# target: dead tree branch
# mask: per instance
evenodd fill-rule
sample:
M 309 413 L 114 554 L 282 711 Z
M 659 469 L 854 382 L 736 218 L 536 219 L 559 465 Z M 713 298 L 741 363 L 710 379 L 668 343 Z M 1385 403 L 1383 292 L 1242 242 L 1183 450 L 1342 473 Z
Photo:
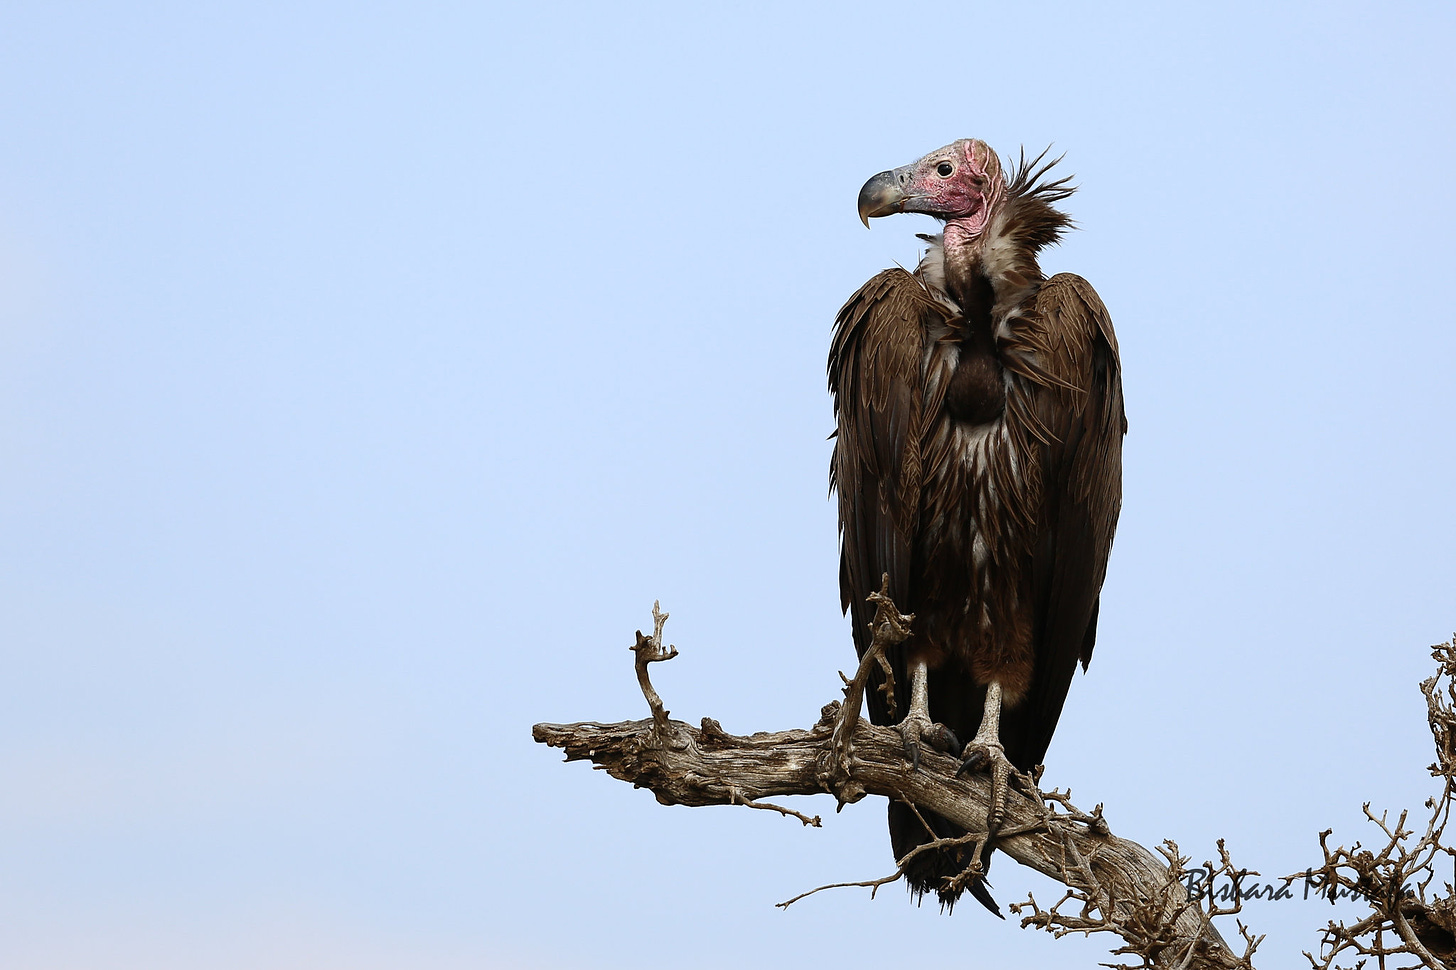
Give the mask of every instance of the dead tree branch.
M 882 589 L 869 597 L 876 606 L 876 612 L 871 624 L 873 633 L 871 646 L 863 656 L 853 679 L 844 679 L 844 702 L 836 707 L 837 715 L 833 715 L 828 707 L 821 712 L 823 718 L 834 717 L 834 727 L 830 743 L 833 755 L 824 784 L 839 797 L 839 806 L 856 801 L 866 793 L 853 782 L 851 767 L 852 747 L 855 732 L 859 724 L 863 695 L 874 667 L 879 665 L 885 677 L 880 689 L 885 693 L 891 717 L 895 714 L 895 683 L 893 670 L 885 653 L 887 647 L 900 643 L 909 637 L 909 625 L 915 617 L 899 613 L 889 596 L 889 575 L 882 576 Z
M 845 702 L 826 705 L 812 728 L 732 736 L 710 717 L 696 727 L 670 719 L 647 674 L 647 664 L 677 656 L 676 648 L 662 648 L 663 614 L 654 605 L 654 635 L 637 637 L 635 671 L 653 717 L 618 723 L 536 724 L 533 739 L 565 751 L 567 761 L 587 760 L 620 780 L 651 790 L 661 804 L 695 806 L 736 804 L 778 811 L 815 826 L 820 820 L 760 800 L 790 795 L 833 794 L 843 806 L 871 794 L 894 798 L 960 825 L 969 835 L 919 847 L 898 862 L 896 872 L 880 879 L 838 884 L 876 889 L 899 878 L 916 852 L 987 839 L 991 780 L 980 774 L 956 777 L 959 760 L 934 751 L 924 751 L 919 770 L 911 770 L 898 733 L 860 721 L 859 710 L 873 664 L 883 664 L 883 648 L 906 638 L 912 617 L 900 614 L 885 591 L 876 595 L 875 637 L 854 678 L 845 678 Z M 1033 899 L 1016 907 L 1024 926 L 1038 926 L 1056 934 L 1112 932 L 1124 940 L 1117 953 L 1138 955 L 1146 967 L 1247 969 L 1258 940 L 1246 933 L 1243 954 L 1234 953 L 1211 923 L 1212 917 L 1237 912 L 1191 898 L 1181 881 L 1185 861 L 1169 843 L 1160 858 L 1134 842 L 1112 835 L 1099 807 L 1090 814 L 1075 808 L 1065 792 L 1042 793 L 1035 776 L 1023 779 L 1024 792 L 1010 790 L 994 842 L 995 849 L 1067 886 L 1068 892 L 1052 910 L 1042 910 Z M 1072 901 L 1080 907 L 1076 916 L 1058 910 Z M 1221 873 L 1237 876 L 1224 853 Z M 827 885 L 780 904 L 788 905 Z
M 640 630 L 636 631 L 636 644 L 630 648 L 635 654 L 635 667 L 639 685 L 648 703 L 657 730 L 664 731 L 668 728 L 668 714 L 659 695 L 651 684 L 647 668 L 650 663 L 670 660 L 679 655 L 675 645 L 664 649 L 662 645 L 662 632 L 669 615 L 660 611 L 660 603 L 655 600 L 653 608 L 654 632 L 650 638 L 644 636 Z

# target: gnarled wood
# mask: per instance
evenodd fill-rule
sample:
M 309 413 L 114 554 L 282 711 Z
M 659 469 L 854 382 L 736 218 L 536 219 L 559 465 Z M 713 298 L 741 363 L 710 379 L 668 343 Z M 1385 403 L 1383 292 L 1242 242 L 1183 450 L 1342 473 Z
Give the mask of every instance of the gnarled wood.
M 935 751 L 923 752 L 919 769 L 909 766 L 899 732 L 860 721 L 859 713 L 871 672 L 883 664 L 886 650 L 906 639 L 913 617 L 899 612 L 888 592 L 890 581 L 886 575 L 874 601 L 873 637 L 854 678 L 843 678 L 845 702 L 826 705 L 813 728 L 738 736 L 727 733 L 715 719 L 705 717 L 698 728 L 670 719 L 649 677 L 647 664 L 678 657 L 676 647 L 662 648 L 664 615 L 654 603 L 654 636 L 637 635 L 635 670 L 653 717 L 637 721 L 534 725 L 535 741 L 566 750 L 566 761 L 588 760 L 620 780 L 651 790 L 661 804 L 734 805 L 778 811 L 817 828 L 821 820 L 760 799 L 786 795 L 833 794 L 843 806 L 875 793 L 900 802 L 930 831 L 926 817 L 933 814 L 958 825 L 965 835 L 931 838 L 906 852 L 892 876 L 847 885 L 877 887 L 903 877 L 916 854 L 970 844 L 968 868 L 945 877 L 953 895 L 983 875 L 980 849 L 989 838 L 994 848 L 1069 887 L 1060 902 L 1045 910 L 1033 899 L 1011 906 L 1023 923 L 1055 934 L 1113 932 L 1125 941 L 1114 953 L 1137 954 L 1146 966 L 1231 970 L 1252 970 L 1249 959 L 1260 941 L 1239 926 L 1247 945 L 1236 957 L 1211 923 L 1211 917 L 1239 913 L 1240 901 L 1221 910 L 1208 894 L 1207 910 L 1184 889 L 1185 862 L 1171 842 L 1159 848 L 1163 861 L 1138 844 L 1112 836 L 1098 806 L 1090 815 L 1074 807 L 1066 794 L 1039 790 L 1039 775 L 1015 775 L 1020 792 L 1007 791 L 994 837 L 988 831 L 988 807 L 993 803 L 992 780 L 980 774 L 957 776 L 960 761 Z M 1218 874 L 1236 883 L 1245 873 L 1234 869 L 1220 841 L 1221 866 L 1206 864 L 1209 882 Z M 1076 915 L 1059 911 L 1069 901 L 1081 907 Z M 810 892 L 778 905 L 787 907 Z
M 565 750 L 567 761 L 588 760 L 619 779 L 652 791 L 660 803 L 693 806 L 737 804 L 790 795 L 851 792 L 851 801 L 865 793 L 902 800 L 946 818 L 972 832 L 985 832 L 991 781 L 980 775 L 954 777 L 959 761 L 935 752 L 925 752 L 918 772 L 909 769 L 898 733 L 862 722 L 855 729 L 847 779 L 836 781 L 832 744 L 837 704 L 813 728 L 738 736 L 729 734 L 710 718 L 698 728 L 670 719 L 664 731 L 650 719 L 612 723 L 537 724 L 532 728 L 535 741 Z M 1128 940 L 1138 949 L 1153 943 L 1157 965 L 1203 968 L 1247 968 L 1248 961 L 1233 953 L 1161 859 L 1139 844 L 1111 835 L 1099 813 L 1052 812 L 1040 802 L 1013 791 L 1008 794 L 1006 817 L 994 844 L 1001 853 L 1095 899 L 1109 930 L 1122 933 L 1119 923 L 1137 924 L 1139 911 L 1161 915 L 1168 941 Z

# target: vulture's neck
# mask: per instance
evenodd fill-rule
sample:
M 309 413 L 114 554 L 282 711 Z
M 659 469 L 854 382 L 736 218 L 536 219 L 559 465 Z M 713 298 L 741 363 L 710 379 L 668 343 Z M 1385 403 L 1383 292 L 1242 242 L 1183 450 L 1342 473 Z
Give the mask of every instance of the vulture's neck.
M 951 220 L 939 240 L 939 286 L 958 309 L 961 317 L 950 333 L 958 343 L 953 373 L 945 391 L 945 408 L 952 417 L 971 426 L 982 426 L 1004 414 L 1006 399 L 1003 369 L 997 346 L 1004 326 L 1035 288 L 1041 277 L 1032 251 L 1019 252 L 1002 228 L 1004 221 L 993 217 L 984 232 L 972 234 Z M 931 283 L 929 274 L 921 276 Z
M 1044 280 L 1036 255 L 1042 246 L 1056 242 L 1069 221 L 1065 215 L 1036 199 L 1013 195 L 978 234 L 954 220 L 947 222 L 941 235 L 920 237 L 930 245 L 917 273 L 929 284 L 938 289 L 960 308 L 968 325 L 974 328 L 979 322 L 996 330 L 1034 295 Z
M 975 234 L 953 221 L 947 223 L 943 235 L 944 289 L 961 307 L 970 322 L 987 316 L 998 323 L 1034 293 L 1043 279 L 1035 249 L 1019 238 L 1009 214 L 1004 209 L 989 220 L 983 232 Z

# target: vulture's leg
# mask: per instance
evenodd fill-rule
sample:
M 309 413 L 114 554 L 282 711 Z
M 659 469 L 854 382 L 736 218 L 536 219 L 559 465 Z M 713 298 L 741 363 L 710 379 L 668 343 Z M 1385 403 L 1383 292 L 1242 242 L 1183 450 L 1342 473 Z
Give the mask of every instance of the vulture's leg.
M 988 814 L 988 829 L 994 834 L 1004 814 L 1008 780 L 1013 769 L 999 739 L 999 720 L 1002 704 L 1002 691 L 999 682 L 992 680 L 987 689 L 983 716 L 976 735 L 963 751 L 963 762 L 956 775 L 967 772 L 989 769 L 993 780 L 992 802 Z
M 928 710 L 928 666 L 924 660 L 915 660 L 910 663 L 911 685 L 910 711 L 898 727 L 903 740 L 906 753 L 911 760 L 913 769 L 918 770 L 920 759 L 920 744 L 922 740 L 937 750 L 950 753 L 960 746 L 958 740 L 949 727 L 931 721 Z

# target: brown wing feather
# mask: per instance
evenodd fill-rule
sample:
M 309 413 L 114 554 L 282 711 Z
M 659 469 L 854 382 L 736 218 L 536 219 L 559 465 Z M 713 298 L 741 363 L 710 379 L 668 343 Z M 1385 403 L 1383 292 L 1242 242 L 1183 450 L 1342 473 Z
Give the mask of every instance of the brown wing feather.
M 915 546 L 920 524 L 927 416 L 939 412 L 938 401 L 925 401 L 924 361 L 931 334 L 946 327 L 954 315 L 911 274 L 899 269 L 880 273 L 852 296 L 837 316 L 829 363 L 829 387 L 834 398 L 837 427 L 830 482 L 838 493 L 841 537 L 841 599 L 851 616 L 857 656 L 862 657 L 871 644 L 869 593 L 880 588 L 884 573 L 890 576 L 890 593 L 901 610 L 912 611 L 910 582 L 916 569 Z M 933 812 L 916 815 L 899 802 L 888 804 L 891 841 L 897 860 L 927 839 L 926 824 L 942 837 L 953 838 L 965 833 Z M 943 904 L 952 907 L 959 892 L 943 892 L 943 878 L 961 872 L 969 861 L 960 850 L 921 854 L 906 872 L 907 884 L 916 896 L 939 890 Z M 886 656 L 895 675 L 894 710 L 890 710 L 879 669 L 874 667 L 867 702 L 871 722 L 886 726 L 904 717 L 909 705 L 909 682 L 903 646 L 889 648 Z M 980 884 L 971 890 L 994 913 L 998 907 Z
M 891 597 L 908 612 L 915 535 L 918 524 L 922 466 L 921 433 L 924 417 L 922 366 L 929 332 L 949 319 L 952 313 L 931 296 L 919 279 L 902 269 L 880 272 L 851 297 L 837 316 L 829 361 L 829 388 L 834 398 L 837 428 L 830 483 L 838 491 L 841 540 L 841 605 L 851 613 L 856 651 L 862 657 L 871 642 L 869 625 L 873 612 L 865 598 L 880 587 L 883 573 L 891 575 Z M 896 717 L 903 717 L 909 703 L 903 652 L 894 647 L 888 656 L 896 677 Z M 888 705 L 877 683 L 868 696 L 872 722 L 892 723 Z
M 868 597 L 888 572 L 896 604 L 911 612 L 933 595 L 934 577 L 923 576 L 940 545 L 923 543 L 925 520 L 965 510 L 988 487 L 1001 494 L 1008 522 L 984 521 L 988 541 L 1019 562 L 1002 573 L 1017 589 L 998 592 L 1031 597 L 1035 668 L 1025 697 L 1002 713 L 1001 738 L 1012 761 L 1024 769 L 1042 761 L 1077 664 L 1089 661 L 1096 631 L 1098 597 L 1120 505 L 1121 438 L 1125 428 L 1116 341 L 1104 307 L 1086 281 L 1064 274 L 1042 283 L 997 349 L 1008 371 L 1006 428 L 1016 460 L 999 453 L 987 468 L 993 481 L 967 481 L 962 474 L 936 474 L 961 468 L 951 450 L 953 420 L 943 408 L 944 381 L 926 383 L 933 338 L 957 331 L 962 322 L 911 273 L 893 269 L 872 278 L 838 314 L 829 365 L 829 386 L 834 398 L 838 426 L 830 479 L 839 497 L 842 601 L 852 618 L 857 653 L 862 657 L 870 642 Z M 968 739 L 979 724 L 984 691 L 961 665 L 952 663 L 930 672 L 930 711 Z M 906 876 L 913 893 L 936 892 L 948 907 L 960 893 L 945 889 L 943 878 L 962 872 L 968 860 L 958 851 L 943 851 L 920 856 Z M 961 830 L 935 815 L 922 821 L 894 802 L 889 808 L 892 843 L 898 858 L 927 839 L 926 822 L 941 836 L 959 836 Z M 892 647 L 888 656 L 896 677 L 894 714 L 876 683 L 867 696 L 871 721 L 887 725 L 904 716 L 909 702 L 904 651 Z M 995 913 L 996 906 L 979 882 L 971 889 Z
M 1035 311 L 1020 337 L 1023 353 L 1008 356 L 1032 362 L 1044 373 L 1018 384 L 1016 400 L 1008 402 L 1008 418 L 1030 420 L 1047 433 L 1038 443 L 1041 486 L 1040 527 L 1031 565 L 1036 667 L 1029 693 L 1020 704 L 1004 713 L 1001 736 L 1009 758 L 1023 768 L 1041 762 L 1055 729 L 1076 665 L 1089 663 L 1095 639 L 1099 598 L 1121 503 L 1121 448 L 1126 428 L 1116 339 L 1108 313 L 1092 287 L 1080 277 L 1064 273 L 1044 282 L 1034 302 Z

